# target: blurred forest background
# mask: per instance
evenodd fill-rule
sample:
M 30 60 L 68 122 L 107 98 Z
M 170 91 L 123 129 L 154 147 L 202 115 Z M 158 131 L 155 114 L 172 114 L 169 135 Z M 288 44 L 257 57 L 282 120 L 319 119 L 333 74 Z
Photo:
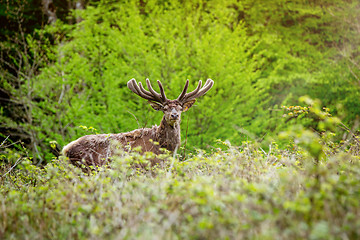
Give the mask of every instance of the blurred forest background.
M 85 134 L 98 133 L 123 132 L 160 123 L 162 113 L 153 111 L 147 102 L 133 94 L 125 85 L 131 77 L 143 82 L 147 77 L 153 82 L 161 80 L 169 97 L 174 99 L 181 91 L 186 79 L 190 79 L 190 88 L 195 88 L 198 80 L 210 78 L 215 81 L 215 87 L 182 117 L 182 140 L 187 139 L 187 148 L 208 148 L 218 139 L 227 140 L 236 145 L 247 139 L 261 141 L 285 129 L 289 123 L 289 118 L 283 118 L 284 112 L 280 106 L 299 106 L 298 98 L 307 95 L 314 99 L 318 99 L 348 126 L 358 128 L 356 124 L 360 111 L 360 4 L 358 0 L 320 0 L 314 1 L 293 0 L 224 0 L 220 1 L 132 0 L 125 1 L 95 0 L 2 0 L 0 4 L 0 44 L 1 48 L 0 93 L 0 140 L 11 140 L 18 151 L 28 151 L 35 163 L 46 163 L 52 158 L 51 145 L 55 141 L 61 146 Z M 293 118 L 291 123 L 297 121 L 307 125 L 306 118 Z

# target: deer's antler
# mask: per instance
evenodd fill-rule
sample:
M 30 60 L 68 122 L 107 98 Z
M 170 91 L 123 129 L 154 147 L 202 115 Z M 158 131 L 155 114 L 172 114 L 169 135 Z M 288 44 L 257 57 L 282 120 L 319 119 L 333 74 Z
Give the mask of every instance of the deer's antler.
M 146 83 L 148 88 L 149 88 L 150 92 L 144 89 L 140 81 L 137 85 L 136 79 L 135 81 L 134 77 L 133 79 L 129 80 L 127 84 L 128 88 L 136 94 L 145 99 L 156 102 L 163 103 L 167 101 L 167 99 L 162 85 L 160 81 L 158 80 L 157 82 L 159 86 L 160 92 L 160 94 L 155 91 L 152 87 L 150 82 L 149 79 L 146 79 Z
M 213 87 L 214 81 L 208 78 L 204 86 L 201 88 L 202 83 L 201 79 L 199 82 L 197 88 L 193 91 L 189 93 L 186 93 L 188 88 L 189 82 L 189 80 L 186 81 L 184 88 L 182 92 L 177 99 L 179 102 L 184 103 L 197 98 L 203 95 Z

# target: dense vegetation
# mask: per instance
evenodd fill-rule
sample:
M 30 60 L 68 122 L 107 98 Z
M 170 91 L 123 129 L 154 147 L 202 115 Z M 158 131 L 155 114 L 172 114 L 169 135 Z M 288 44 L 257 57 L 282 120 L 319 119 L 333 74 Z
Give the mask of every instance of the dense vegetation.
M 201 1 L 141 1 L 137 0 L 119 1 L 59 1 L 20 0 L 1 2 L 0 109 L 0 238 L 11 239 L 143 239 L 356 239 L 360 237 L 360 185 L 359 129 L 360 101 L 360 5 L 358 1 L 243 0 Z M 136 169 L 132 163 L 148 158 L 132 152 L 117 158 L 107 167 L 86 175 L 58 155 L 58 148 L 84 134 L 95 133 L 123 132 L 160 123 L 161 113 L 153 111 L 147 102 L 131 93 L 126 84 L 131 77 L 143 82 L 147 77 L 152 81 L 161 80 L 169 98 L 176 98 L 188 78 L 193 89 L 199 80 L 214 79 L 215 85 L 209 93 L 197 101 L 196 106 L 183 115 L 182 130 L 183 148 L 176 154 L 164 157 L 164 163 L 154 168 Z M 51 21 L 46 12 L 57 15 Z M 43 8 L 41 4 L 52 3 Z
M 47 162 L 51 158 L 50 141 L 56 141 L 61 146 L 86 133 L 86 128 L 93 127 L 100 133 L 128 131 L 138 127 L 159 124 L 161 113 L 154 112 L 145 101 L 133 95 L 126 87 L 126 82 L 133 77 L 142 82 L 147 78 L 153 81 L 162 80 L 169 96 L 174 98 L 179 94 L 186 79 L 190 79 L 193 88 L 199 79 L 212 78 L 216 84 L 214 89 L 183 117 L 183 139 L 187 138 L 188 146 L 205 148 L 213 144 L 216 139 L 227 139 L 236 144 L 245 139 L 266 139 L 287 127 L 282 118 L 281 105 L 299 105 L 298 98 L 304 95 L 319 99 L 348 125 L 352 126 L 359 113 L 359 19 L 358 15 L 359 5 L 357 1 L 340 2 L 324 1 L 309 2 L 276 0 L 272 1 L 218 1 L 179 2 L 175 1 L 129 1 L 125 4 L 110 1 L 90 2 L 85 10 L 75 11 L 70 19 L 83 19 L 78 24 L 70 24 L 59 16 L 58 21 L 41 29 L 20 25 L 18 30 L 8 31 L 8 37 L 2 43 L 2 67 L 1 82 L 2 100 L 1 130 L 3 139 L 8 136 L 14 141 L 21 140 L 31 152 L 35 162 Z M 13 19 L 13 25 L 24 22 L 30 24 L 34 21 L 32 15 L 20 14 L 10 8 L 8 19 Z M 26 34 L 25 29 L 32 29 L 31 33 Z
M 24 159 L 20 162 L 16 154 L 11 155 L 17 162 L 17 169 L 12 169 L 11 165 L 2 164 L 1 192 L 0 225 L 0 238 L 5 239 L 188 239 L 358 239 L 360 235 L 360 186 L 360 146 L 358 137 L 341 145 L 336 144 L 328 139 L 333 134 L 329 129 L 320 137 L 310 130 L 297 128 L 281 134 L 283 138 L 292 139 L 286 148 L 279 149 L 276 143 L 271 144 L 269 150 L 265 151 L 256 144 L 244 141 L 240 147 L 231 146 L 228 142 L 220 142 L 210 155 L 200 151 L 184 160 L 170 156 L 162 156 L 167 160 L 162 164 L 148 169 L 135 169 L 132 163 L 148 161 L 146 157 L 134 152 L 115 159 L 109 166 L 87 175 L 62 158 L 54 160 L 43 168 L 36 167 L 28 160 Z M 309 111 L 318 116 L 325 116 L 319 125 L 327 125 L 330 130 L 338 121 L 316 107 Z

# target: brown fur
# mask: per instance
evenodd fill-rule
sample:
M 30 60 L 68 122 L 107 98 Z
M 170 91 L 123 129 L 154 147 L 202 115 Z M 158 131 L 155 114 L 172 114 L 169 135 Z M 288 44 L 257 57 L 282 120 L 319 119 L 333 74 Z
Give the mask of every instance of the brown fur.
M 172 152 L 176 150 L 180 145 L 180 122 L 177 123 L 172 126 L 167 123 L 164 116 L 161 122 L 160 126 L 154 126 L 151 128 L 147 128 L 137 129 L 130 132 L 114 134 L 109 134 L 87 135 L 80 138 L 70 143 L 64 147 L 62 153 L 69 158 L 71 163 L 77 166 L 85 165 L 86 166 L 101 166 L 107 163 L 110 157 L 117 153 L 116 149 L 121 147 L 125 152 L 140 146 L 142 153 L 147 152 L 152 152 L 158 155 L 162 153 L 161 148 L 167 149 Z M 157 159 L 151 159 L 152 166 L 160 161 Z

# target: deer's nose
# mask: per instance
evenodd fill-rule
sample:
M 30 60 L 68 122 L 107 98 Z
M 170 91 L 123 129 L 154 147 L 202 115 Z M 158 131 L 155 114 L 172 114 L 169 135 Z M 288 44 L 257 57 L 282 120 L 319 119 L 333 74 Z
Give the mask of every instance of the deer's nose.
M 178 114 L 176 113 L 172 113 L 171 116 L 171 118 L 176 119 L 178 118 Z
M 177 119 L 179 116 L 178 111 L 177 113 L 176 109 L 173 108 L 171 111 L 171 113 L 170 117 L 173 119 Z

